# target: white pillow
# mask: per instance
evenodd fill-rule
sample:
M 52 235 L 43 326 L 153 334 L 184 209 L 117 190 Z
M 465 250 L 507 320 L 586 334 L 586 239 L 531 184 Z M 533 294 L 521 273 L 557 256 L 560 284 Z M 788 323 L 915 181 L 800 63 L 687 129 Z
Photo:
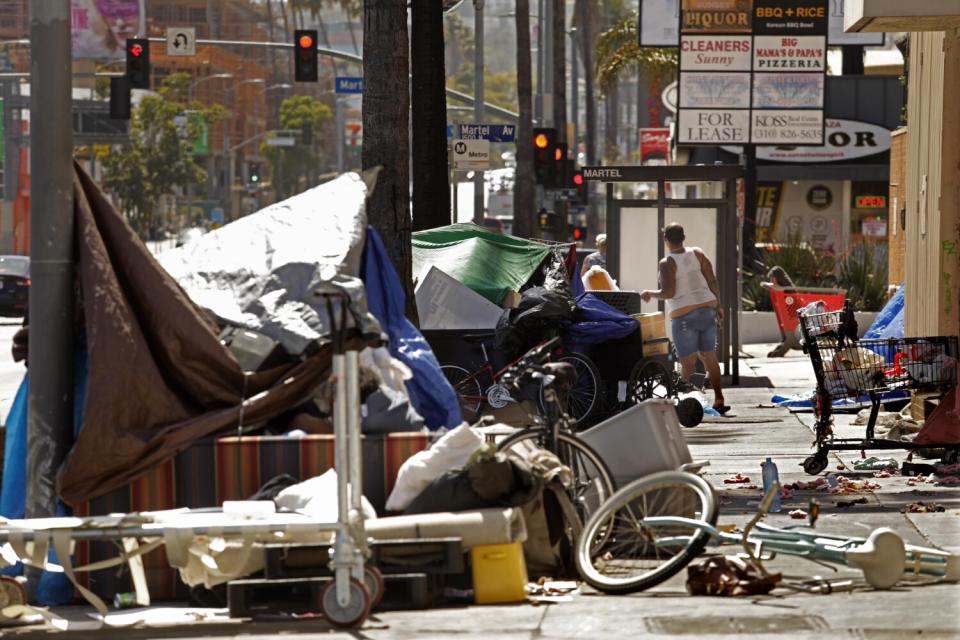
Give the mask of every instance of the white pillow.
M 286 488 L 280 492 L 273 501 L 278 508 L 306 514 L 326 523 L 336 522 L 338 517 L 338 502 L 337 475 L 335 470 L 331 468 L 323 474 Z M 362 497 L 361 502 L 364 519 L 373 519 L 377 517 L 375 510 L 366 498 Z
M 386 503 L 386 510 L 391 511 L 402 511 L 436 478 L 448 471 L 465 465 L 472 453 L 482 446 L 484 439 L 465 422 L 444 435 L 428 449 L 417 453 L 403 463 L 398 473 L 397 481 Z

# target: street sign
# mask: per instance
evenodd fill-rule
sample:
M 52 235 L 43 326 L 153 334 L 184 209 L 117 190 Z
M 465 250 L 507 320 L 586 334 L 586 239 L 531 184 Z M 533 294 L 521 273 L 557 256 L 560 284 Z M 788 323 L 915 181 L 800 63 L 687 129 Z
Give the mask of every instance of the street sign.
M 337 76 L 335 79 L 335 94 L 363 94 L 363 77 L 345 77 Z
M 196 31 L 195 27 L 168 27 L 166 38 L 166 52 L 168 56 L 196 56 Z
M 515 142 L 516 125 L 475 124 L 460 124 L 455 127 L 457 133 L 454 137 L 464 140 L 487 140 L 493 142 Z
M 266 146 L 281 146 L 286 147 L 295 145 L 296 141 L 295 137 L 275 137 L 266 139 Z
M 453 143 L 453 169 L 461 171 L 470 170 L 477 170 L 484 171 L 490 168 L 490 140 L 468 140 L 456 139 Z

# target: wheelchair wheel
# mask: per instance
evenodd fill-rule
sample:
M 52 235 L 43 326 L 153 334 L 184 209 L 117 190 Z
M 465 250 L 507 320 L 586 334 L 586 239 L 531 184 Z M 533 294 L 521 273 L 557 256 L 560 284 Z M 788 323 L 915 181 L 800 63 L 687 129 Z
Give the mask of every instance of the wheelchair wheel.
M 673 393 L 673 384 L 672 375 L 661 362 L 654 360 L 638 362 L 634 367 L 628 383 L 627 394 L 627 401 L 633 404 L 654 398 L 663 399 L 671 397 Z
M 709 534 L 690 524 L 654 522 L 652 518 L 677 517 L 711 525 L 715 525 L 718 514 L 718 503 L 713 488 L 699 476 L 679 471 L 666 471 L 650 475 L 625 486 L 590 517 L 577 544 L 576 561 L 578 570 L 585 581 L 598 590 L 609 593 L 628 593 L 647 589 L 663 582 L 673 576 L 704 550 Z

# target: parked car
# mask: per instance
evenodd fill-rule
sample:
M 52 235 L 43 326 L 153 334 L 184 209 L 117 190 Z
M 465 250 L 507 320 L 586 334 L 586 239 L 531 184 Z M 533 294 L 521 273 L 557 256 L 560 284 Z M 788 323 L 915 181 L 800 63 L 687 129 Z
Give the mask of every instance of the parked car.
M 11 316 L 23 316 L 27 309 L 30 285 L 30 260 L 29 256 L 9 255 L 0 256 L 0 315 Z

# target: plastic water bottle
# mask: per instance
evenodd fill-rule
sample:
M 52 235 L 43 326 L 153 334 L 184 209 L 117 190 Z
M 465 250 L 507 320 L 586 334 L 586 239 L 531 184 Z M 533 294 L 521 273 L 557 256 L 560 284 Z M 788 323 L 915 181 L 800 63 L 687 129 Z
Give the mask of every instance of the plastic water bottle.
M 763 485 L 764 495 L 769 491 L 774 482 L 779 482 L 779 475 L 777 466 L 769 456 L 761 464 Z M 768 512 L 779 513 L 781 509 L 780 491 L 776 492 Z

